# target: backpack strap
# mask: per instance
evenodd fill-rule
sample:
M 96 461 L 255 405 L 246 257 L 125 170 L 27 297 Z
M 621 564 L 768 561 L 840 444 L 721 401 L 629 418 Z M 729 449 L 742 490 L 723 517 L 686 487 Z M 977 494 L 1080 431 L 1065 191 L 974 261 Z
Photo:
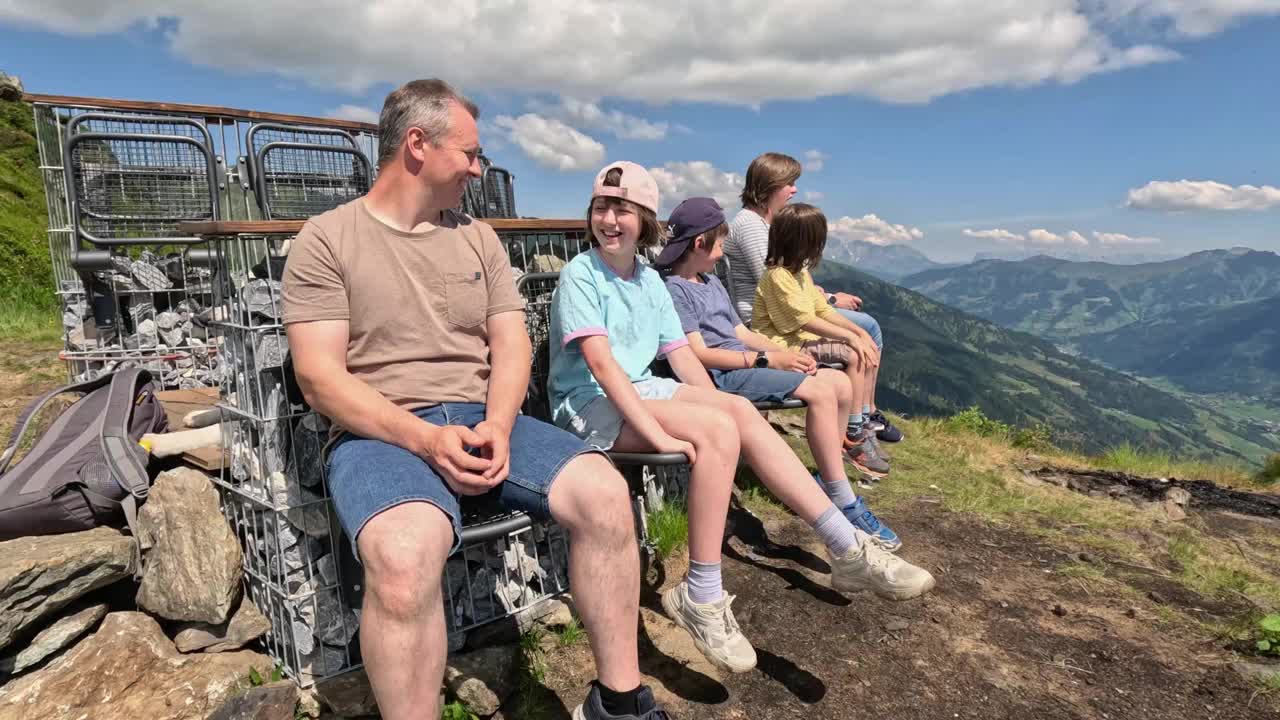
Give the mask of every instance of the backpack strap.
M 88 393 L 104 386 L 113 381 L 115 374 L 107 373 L 92 379 L 65 385 L 50 391 L 30 402 L 19 416 L 4 451 L 0 456 L 0 476 L 6 471 L 21 439 L 38 415 L 39 411 L 51 400 L 58 395 L 71 392 Z
M 112 377 L 106 406 L 103 415 L 101 442 L 104 457 L 115 478 L 133 499 L 144 500 L 148 495 L 150 483 L 148 472 L 136 442 L 129 437 L 129 426 L 139 386 L 151 380 L 151 372 L 140 368 L 128 368 L 116 372 Z

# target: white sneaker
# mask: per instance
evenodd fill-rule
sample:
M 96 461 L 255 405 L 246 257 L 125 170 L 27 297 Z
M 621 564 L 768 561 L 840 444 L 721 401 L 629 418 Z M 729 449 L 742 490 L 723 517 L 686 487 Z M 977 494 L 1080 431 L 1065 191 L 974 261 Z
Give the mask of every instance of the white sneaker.
M 668 618 L 691 634 L 697 648 L 711 663 L 725 671 L 736 673 L 746 672 L 754 668 L 757 662 L 756 654 L 750 643 L 741 632 L 730 606 L 734 598 L 727 594 L 715 603 L 695 604 L 688 596 L 687 582 L 682 582 L 662 594 L 662 604 Z
M 865 541 L 861 548 L 851 548 L 843 557 L 832 559 L 832 586 L 837 590 L 849 592 L 869 590 L 886 599 L 905 600 L 920 596 L 933 588 L 936 581 L 929 572 L 881 549 L 873 543 Z

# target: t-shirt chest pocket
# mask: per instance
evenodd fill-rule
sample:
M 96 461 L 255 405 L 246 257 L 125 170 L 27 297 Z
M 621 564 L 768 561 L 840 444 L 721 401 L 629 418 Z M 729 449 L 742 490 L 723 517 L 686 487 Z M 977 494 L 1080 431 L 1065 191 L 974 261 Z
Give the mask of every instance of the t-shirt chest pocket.
M 448 320 L 454 326 L 468 328 L 477 326 L 486 319 L 488 305 L 487 288 L 482 272 L 475 271 L 463 273 L 446 273 L 445 278 L 445 296 Z

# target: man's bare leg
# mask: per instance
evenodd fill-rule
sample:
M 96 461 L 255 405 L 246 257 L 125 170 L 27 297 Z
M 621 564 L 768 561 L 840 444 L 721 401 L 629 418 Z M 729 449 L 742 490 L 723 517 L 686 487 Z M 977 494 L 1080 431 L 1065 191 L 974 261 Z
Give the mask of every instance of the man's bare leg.
M 452 522 L 437 506 L 424 502 L 410 502 L 390 508 L 371 519 L 359 534 L 358 547 L 364 570 L 365 593 L 361 621 L 361 649 L 365 668 L 384 720 L 419 720 L 439 717 L 439 698 L 447 648 L 441 589 L 442 572 L 453 541 Z

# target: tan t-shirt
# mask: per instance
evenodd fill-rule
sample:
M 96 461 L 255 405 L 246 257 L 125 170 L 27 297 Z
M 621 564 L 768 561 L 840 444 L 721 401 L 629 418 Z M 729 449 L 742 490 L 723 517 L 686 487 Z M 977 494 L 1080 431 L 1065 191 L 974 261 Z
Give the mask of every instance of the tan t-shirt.
M 357 199 L 309 220 L 293 242 L 282 280 L 284 324 L 323 320 L 348 320 L 347 369 L 395 404 L 410 410 L 445 402 L 485 403 L 490 369 L 486 320 L 489 315 L 524 309 L 515 288 L 507 255 L 492 227 L 459 213 L 447 212 L 440 226 L 424 232 L 401 232 L 382 223 Z

